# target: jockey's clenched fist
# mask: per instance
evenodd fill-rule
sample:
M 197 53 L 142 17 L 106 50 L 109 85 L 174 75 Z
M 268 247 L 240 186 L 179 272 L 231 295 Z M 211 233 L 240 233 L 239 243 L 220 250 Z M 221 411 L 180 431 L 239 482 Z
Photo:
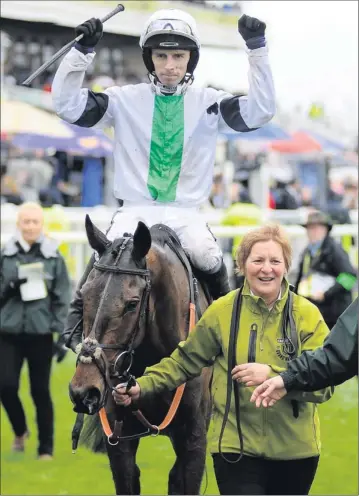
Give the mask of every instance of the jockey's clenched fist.
M 115 403 L 122 406 L 128 406 L 134 401 L 138 400 L 140 395 L 140 387 L 138 382 L 127 391 L 126 386 L 119 384 L 112 393 Z
M 253 17 L 248 16 L 244 14 L 238 21 L 238 30 L 244 40 L 246 44 L 249 49 L 256 49 L 266 46 L 265 35 L 266 24 L 258 19 Z
M 83 37 L 78 43 L 83 46 L 89 48 L 93 48 L 99 42 L 103 35 L 103 27 L 102 23 L 100 19 L 91 18 L 85 22 L 75 28 L 76 37 L 83 33 Z

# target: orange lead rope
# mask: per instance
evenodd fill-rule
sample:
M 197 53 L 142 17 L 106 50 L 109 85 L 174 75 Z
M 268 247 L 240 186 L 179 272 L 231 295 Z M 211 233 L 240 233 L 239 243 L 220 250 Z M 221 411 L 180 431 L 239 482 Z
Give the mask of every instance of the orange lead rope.
M 151 426 L 152 430 L 157 432 L 155 436 L 159 434 L 163 430 L 171 423 L 177 411 L 179 405 L 182 398 L 185 387 L 185 383 L 178 387 L 166 416 L 162 422 L 159 426 L 152 425 L 147 422 L 144 418 L 142 414 L 138 416 L 139 420 L 143 422 L 145 420 L 146 424 Z M 106 412 L 104 408 L 100 409 L 99 414 L 103 430 L 108 439 L 112 438 L 113 433 L 109 424 Z M 190 333 L 195 326 L 196 312 L 194 303 L 190 303 L 189 308 L 189 331 Z M 139 410 L 133 414 L 140 414 Z
M 191 332 L 195 326 L 196 322 L 195 323 L 196 315 L 195 305 L 194 303 L 190 303 L 190 309 L 189 307 L 190 312 L 189 319 L 189 332 Z
M 104 408 L 104 407 L 100 409 L 99 414 L 103 430 L 108 439 L 110 436 L 111 438 L 112 434 L 113 434 L 109 424 L 106 412 Z

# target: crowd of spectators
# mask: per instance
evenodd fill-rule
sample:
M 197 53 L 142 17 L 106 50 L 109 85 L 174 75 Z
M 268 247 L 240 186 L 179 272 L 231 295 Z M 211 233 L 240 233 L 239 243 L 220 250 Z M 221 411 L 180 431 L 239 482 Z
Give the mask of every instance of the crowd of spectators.
M 76 157 L 65 153 L 53 150 L 23 150 L 8 146 L 3 146 L 1 161 L 1 203 L 7 202 L 18 205 L 25 201 L 45 201 L 65 206 L 81 206 L 81 171 L 82 157 Z M 241 155 L 239 160 L 233 164 L 233 174 L 229 180 L 218 165 L 214 176 L 212 189 L 208 203 L 214 208 L 223 209 L 228 207 L 233 203 L 256 203 L 251 195 L 250 184 L 252 175 L 266 158 L 264 154 L 249 153 Z M 283 210 L 293 210 L 303 207 L 321 207 L 313 189 L 302 183 L 296 175 L 284 175 L 279 167 L 270 172 L 268 199 L 267 206 L 272 209 Z M 355 177 L 343 174 L 343 178 L 332 181 L 328 180 L 327 208 L 329 213 L 341 223 L 345 223 L 348 219 L 348 211 L 358 209 L 358 182 Z
M 210 205 L 215 208 L 227 208 L 233 203 L 256 203 L 252 197 L 250 185 L 254 173 L 262 165 L 268 169 L 269 186 L 267 206 L 272 209 L 283 210 L 295 210 L 302 207 L 324 208 L 318 202 L 318 197 L 315 189 L 306 182 L 302 182 L 299 174 L 295 172 L 295 167 L 291 168 L 289 173 L 280 166 L 272 167 L 266 164 L 267 158 L 264 152 L 258 153 L 239 153 L 232 163 L 233 172 L 229 181 L 225 173 L 221 170 L 221 166 L 217 164 L 217 171 L 214 177 L 213 185 L 209 200 Z M 348 210 L 358 210 L 358 180 L 352 175 L 344 175 L 340 178 L 331 179 L 329 170 L 326 179 L 326 208 L 338 223 L 346 223 L 349 217 Z M 317 162 L 318 169 L 323 164 Z
M 81 206 L 81 172 L 76 172 L 76 159 L 63 152 L 36 150 L 31 151 L 19 149 L 10 146 L 6 154 L 4 152 L 1 158 L 1 203 L 11 203 L 18 205 L 28 201 L 44 202 L 66 206 Z

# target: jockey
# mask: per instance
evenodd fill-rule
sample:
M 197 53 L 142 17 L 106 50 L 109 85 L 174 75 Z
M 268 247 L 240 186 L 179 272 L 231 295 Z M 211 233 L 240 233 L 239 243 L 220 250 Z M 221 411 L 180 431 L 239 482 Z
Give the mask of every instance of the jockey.
M 148 71 L 149 82 L 119 87 L 113 86 L 99 93 L 81 87 L 86 70 L 95 57 L 94 47 L 102 37 L 103 29 L 101 20 L 92 18 L 76 28 L 76 35 L 85 34 L 63 59 L 56 73 L 52 87 L 54 107 L 58 115 L 67 122 L 83 127 L 114 128 L 115 137 L 114 158 L 115 163 L 114 194 L 123 204 L 114 215 L 107 236 L 111 241 L 127 232 L 133 233 L 139 220 L 150 226 L 161 222 L 174 230 L 193 265 L 204 273 L 212 296 L 216 299 L 230 291 L 228 277 L 220 248 L 198 210 L 210 195 L 215 158 L 217 136 L 219 132 L 234 133 L 248 132 L 270 122 L 275 112 L 275 95 L 265 39 L 265 23 L 244 14 L 238 21 L 238 30 L 248 47 L 249 73 L 249 95 L 239 97 L 211 88 L 191 88 L 200 54 L 200 44 L 195 21 L 188 13 L 175 9 L 156 11 L 146 22 L 139 42 L 144 63 Z

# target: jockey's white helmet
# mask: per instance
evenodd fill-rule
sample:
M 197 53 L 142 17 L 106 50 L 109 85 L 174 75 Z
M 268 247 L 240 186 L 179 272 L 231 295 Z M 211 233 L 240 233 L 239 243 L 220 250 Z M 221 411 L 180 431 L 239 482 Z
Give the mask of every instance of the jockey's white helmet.
M 153 48 L 190 50 L 191 54 L 187 69 L 187 73 L 192 74 L 198 62 L 199 58 L 200 43 L 195 20 L 190 14 L 178 9 L 163 9 L 155 12 L 146 22 L 139 42 L 142 52 L 144 63 L 150 74 L 153 74 L 154 70 L 151 53 Z

